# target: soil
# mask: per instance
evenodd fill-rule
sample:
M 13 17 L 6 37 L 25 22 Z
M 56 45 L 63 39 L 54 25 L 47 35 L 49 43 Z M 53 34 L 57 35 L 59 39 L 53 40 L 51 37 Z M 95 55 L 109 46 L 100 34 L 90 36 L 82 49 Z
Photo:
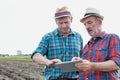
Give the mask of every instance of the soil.
M 0 80 L 40 80 L 40 77 L 43 77 L 43 72 L 44 74 L 43 67 L 44 66 L 41 66 L 33 62 L 23 61 L 12 61 L 4 60 L 0 60 Z

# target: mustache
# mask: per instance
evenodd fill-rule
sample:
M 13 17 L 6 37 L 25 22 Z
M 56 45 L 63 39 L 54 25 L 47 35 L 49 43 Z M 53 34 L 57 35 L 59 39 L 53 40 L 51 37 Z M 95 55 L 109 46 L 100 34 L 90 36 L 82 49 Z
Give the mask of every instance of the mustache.
M 88 32 L 92 31 L 92 29 L 88 28 L 87 30 Z

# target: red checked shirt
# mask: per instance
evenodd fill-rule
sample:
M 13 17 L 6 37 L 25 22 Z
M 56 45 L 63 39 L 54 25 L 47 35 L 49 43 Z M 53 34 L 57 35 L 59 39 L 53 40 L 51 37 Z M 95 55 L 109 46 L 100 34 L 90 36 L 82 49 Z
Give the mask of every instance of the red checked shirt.
M 112 60 L 116 62 L 115 63 L 119 66 L 120 66 L 120 38 L 115 34 L 109 34 L 102 32 L 99 36 L 94 39 L 94 40 L 92 39 L 86 44 L 82 52 L 81 57 L 84 59 L 86 59 L 92 62 L 103 62 L 108 60 Z M 113 70 L 115 71 L 107 72 L 93 71 L 89 71 L 84 72 L 82 71 L 78 71 L 80 72 L 79 75 L 79 80 L 118 80 L 119 78 L 118 72 L 117 70 Z

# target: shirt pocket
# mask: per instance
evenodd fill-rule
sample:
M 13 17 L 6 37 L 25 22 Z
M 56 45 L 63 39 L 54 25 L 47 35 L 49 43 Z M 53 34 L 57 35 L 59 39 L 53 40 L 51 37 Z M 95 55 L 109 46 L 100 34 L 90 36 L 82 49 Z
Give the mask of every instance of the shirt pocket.
M 108 48 L 104 47 L 100 47 L 102 48 L 95 48 L 95 52 L 94 57 L 95 55 L 94 60 L 98 61 L 102 61 L 100 62 L 104 61 L 108 59 L 108 53 L 109 55 Z

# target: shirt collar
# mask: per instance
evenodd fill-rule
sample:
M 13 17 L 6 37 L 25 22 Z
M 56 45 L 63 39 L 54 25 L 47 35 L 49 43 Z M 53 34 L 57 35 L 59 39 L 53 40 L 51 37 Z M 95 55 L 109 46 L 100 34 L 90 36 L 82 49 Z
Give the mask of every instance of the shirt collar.
M 54 30 L 55 37 L 56 36 L 63 36 L 59 33 L 58 29 L 58 28 Z M 68 35 L 74 35 L 75 33 L 71 28 L 70 31 Z
M 102 32 L 99 34 L 100 35 L 94 38 L 91 38 L 88 43 L 88 44 L 92 42 L 94 41 L 92 40 L 97 41 L 95 40 L 104 38 L 105 34 L 105 32 Z

